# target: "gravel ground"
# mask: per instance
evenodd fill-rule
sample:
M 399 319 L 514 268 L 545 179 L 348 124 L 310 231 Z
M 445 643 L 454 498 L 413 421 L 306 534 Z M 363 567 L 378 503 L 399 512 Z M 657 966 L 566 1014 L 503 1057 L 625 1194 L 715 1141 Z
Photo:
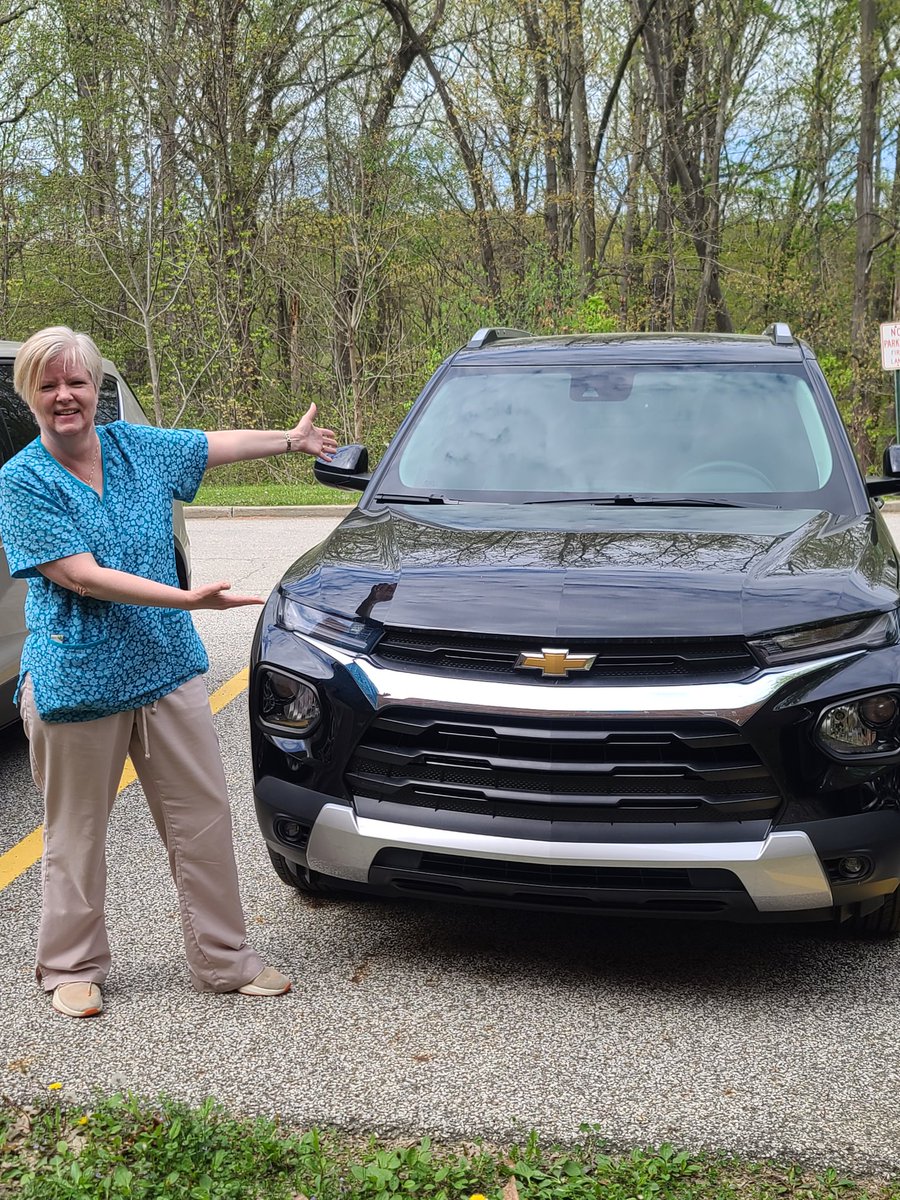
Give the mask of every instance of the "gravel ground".
M 900 1169 L 898 990 L 900 986 L 900 943 L 843 944 L 812 927 L 763 928 L 670 922 L 628 922 L 488 909 L 369 901 L 309 902 L 282 885 L 272 873 L 253 815 L 244 700 L 240 697 L 216 718 L 233 800 L 239 868 L 252 940 L 267 959 L 295 976 L 295 992 L 274 1002 L 193 994 L 183 964 L 174 892 L 138 786 L 120 796 L 111 827 L 108 913 L 115 964 L 102 1018 L 81 1023 L 57 1017 L 33 986 L 31 962 L 39 896 L 36 867 L 0 893 L 0 1093 L 23 1101 L 58 1081 L 72 1100 L 120 1087 L 195 1101 L 212 1094 L 239 1113 L 277 1115 L 291 1122 L 327 1124 L 354 1131 L 504 1140 L 534 1126 L 549 1138 L 574 1139 L 582 1122 L 597 1124 L 614 1147 L 661 1142 L 877 1171 Z M 240 589 L 265 592 L 286 564 L 332 525 L 328 519 L 270 519 L 191 522 L 197 578 L 231 577 Z M 24 741 L 15 733 L 0 740 L 0 814 L 5 849 L 39 819 Z M 210 691 L 243 667 L 255 612 L 204 615 L 199 622 L 213 662 Z

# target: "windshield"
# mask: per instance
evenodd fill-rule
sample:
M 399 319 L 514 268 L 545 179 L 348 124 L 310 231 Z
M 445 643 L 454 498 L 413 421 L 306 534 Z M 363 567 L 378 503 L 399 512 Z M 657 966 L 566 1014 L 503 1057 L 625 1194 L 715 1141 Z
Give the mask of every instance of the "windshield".
M 649 364 L 637 366 L 531 367 L 457 367 L 447 373 L 392 452 L 379 493 L 512 502 L 597 496 L 712 497 L 777 506 L 852 511 L 852 500 L 830 432 L 802 370 L 779 364 L 693 365 Z

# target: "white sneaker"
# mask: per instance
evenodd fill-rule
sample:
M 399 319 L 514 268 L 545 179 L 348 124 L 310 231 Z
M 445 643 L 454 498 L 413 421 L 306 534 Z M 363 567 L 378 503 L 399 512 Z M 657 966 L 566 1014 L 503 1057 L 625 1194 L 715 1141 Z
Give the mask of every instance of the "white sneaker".
M 269 997 L 285 994 L 291 990 L 292 980 L 271 967 L 265 967 L 253 980 L 237 989 L 240 994 L 248 996 Z
M 103 1005 L 101 989 L 97 984 L 84 981 L 78 981 L 59 985 L 53 990 L 52 1005 L 55 1011 L 67 1016 L 77 1018 L 96 1016 L 101 1012 Z

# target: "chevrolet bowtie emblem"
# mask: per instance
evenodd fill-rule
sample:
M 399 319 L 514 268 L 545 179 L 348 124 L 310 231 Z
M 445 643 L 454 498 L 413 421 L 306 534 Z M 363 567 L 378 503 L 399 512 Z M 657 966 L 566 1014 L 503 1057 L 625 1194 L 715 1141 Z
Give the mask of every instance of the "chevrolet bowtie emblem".
M 514 666 L 518 669 L 528 669 L 541 670 L 543 677 L 567 677 L 570 671 L 589 671 L 593 666 L 597 655 L 569 654 L 568 649 L 545 648 L 540 652 L 522 652 Z

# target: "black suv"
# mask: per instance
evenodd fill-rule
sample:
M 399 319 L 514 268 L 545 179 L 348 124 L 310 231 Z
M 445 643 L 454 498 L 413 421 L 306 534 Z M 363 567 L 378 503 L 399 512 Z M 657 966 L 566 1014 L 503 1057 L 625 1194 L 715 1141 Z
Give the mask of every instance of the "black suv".
M 855 934 L 893 934 L 900 929 L 900 678 L 898 555 L 873 497 L 900 490 L 898 478 L 863 481 L 821 370 L 809 348 L 778 323 L 761 336 L 637 335 L 530 337 L 513 330 L 482 330 L 437 370 L 371 476 L 364 447 L 344 447 L 332 464 L 315 464 L 320 481 L 364 492 L 357 507 L 324 542 L 291 566 L 262 612 L 252 652 L 250 702 L 256 809 L 277 875 L 303 892 L 341 889 L 597 912 L 753 920 L 833 920 Z M 900 446 L 885 452 L 885 472 L 900 476 Z

